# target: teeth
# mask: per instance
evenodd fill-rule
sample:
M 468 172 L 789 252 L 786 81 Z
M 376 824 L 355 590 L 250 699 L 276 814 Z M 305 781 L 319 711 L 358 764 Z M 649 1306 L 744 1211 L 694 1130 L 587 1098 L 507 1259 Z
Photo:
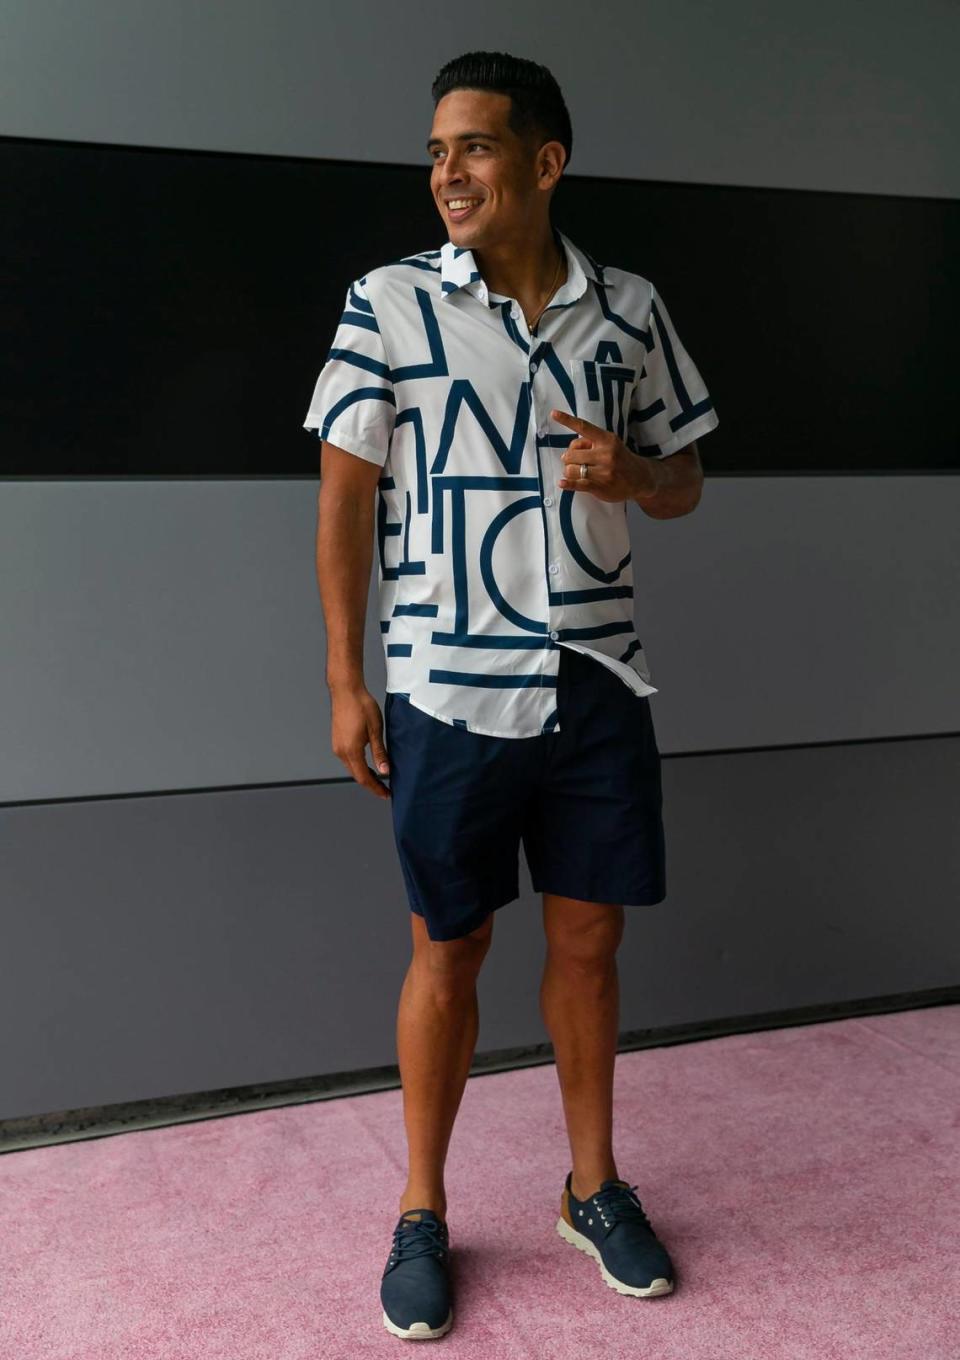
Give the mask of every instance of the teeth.
M 455 210 L 464 207 L 470 206 L 481 201 L 478 197 L 475 199 L 461 199 L 448 201 L 447 205 L 449 210 Z

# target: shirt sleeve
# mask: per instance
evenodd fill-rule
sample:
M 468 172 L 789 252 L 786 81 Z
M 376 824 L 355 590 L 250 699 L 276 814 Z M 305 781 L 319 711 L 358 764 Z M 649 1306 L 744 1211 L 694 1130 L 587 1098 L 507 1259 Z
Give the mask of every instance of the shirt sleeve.
M 648 351 L 642 373 L 633 391 L 628 422 L 628 446 L 648 456 L 665 458 L 716 427 L 719 421 L 703 379 L 680 341 L 663 300 L 653 285 L 649 329 L 652 345 Z
M 317 429 L 319 437 L 359 457 L 383 466 L 387 457 L 396 417 L 396 402 L 390 367 L 376 317 L 362 282 L 355 279 L 347 289 L 344 306 L 332 344 L 315 386 L 303 429 Z

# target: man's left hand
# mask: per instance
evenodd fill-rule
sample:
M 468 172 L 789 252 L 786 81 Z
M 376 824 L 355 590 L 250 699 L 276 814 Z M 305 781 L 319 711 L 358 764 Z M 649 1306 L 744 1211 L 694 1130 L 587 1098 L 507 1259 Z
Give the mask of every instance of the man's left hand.
M 562 454 L 563 474 L 557 485 L 562 489 L 588 492 L 605 501 L 620 502 L 653 497 L 656 493 L 657 481 L 652 459 L 636 455 L 613 433 L 584 419 L 564 411 L 551 410 L 550 418 L 574 430 L 577 435 Z M 587 479 L 580 480 L 580 463 L 586 464 Z

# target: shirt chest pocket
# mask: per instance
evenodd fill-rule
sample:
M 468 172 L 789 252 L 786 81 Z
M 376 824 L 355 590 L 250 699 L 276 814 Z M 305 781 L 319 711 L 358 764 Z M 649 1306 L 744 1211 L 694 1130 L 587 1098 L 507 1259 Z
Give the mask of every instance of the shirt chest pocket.
M 612 432 L 625 442 L 632 393 L 638 378 L 637 370 L 629 365 L 612 362 L 600 362 L 588 359 L 572 359 L 571 363 L 577 415 Z

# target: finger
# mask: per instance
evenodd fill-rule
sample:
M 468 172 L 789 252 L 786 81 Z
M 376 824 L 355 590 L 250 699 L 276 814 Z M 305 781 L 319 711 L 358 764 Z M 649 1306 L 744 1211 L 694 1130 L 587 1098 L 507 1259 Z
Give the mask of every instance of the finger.
M 551 410 L 550 415 L 552 419 L 573 429 L 588 437 L 607 433 L 602 428 L 582 418 L 571 413 L 557 410 Z
M 382 724 L 370 731 L 369 740 L 373 761 L 380 773 L 385 774 L 389 773 L 389 765 L 387 753 L 383 741 Z
M 345 762 L 350 772 L 357 783 L 373 792 L 377 797 L 386 798 L 390 796 L 388 791 L 367 764 L 361 752 L 346 758 Z

